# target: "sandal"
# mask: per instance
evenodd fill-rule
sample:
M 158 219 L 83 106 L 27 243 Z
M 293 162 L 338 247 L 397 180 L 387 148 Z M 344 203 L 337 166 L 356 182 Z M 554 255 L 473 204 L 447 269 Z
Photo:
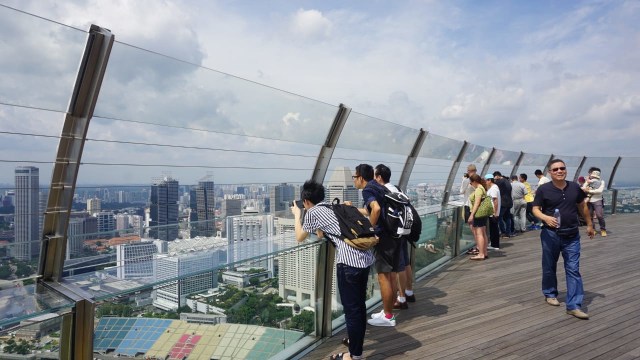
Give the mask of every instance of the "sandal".
M 349 345 L 349 338 L 347 337 L 343 338 L 342 339 L 342 344 L 348 347 Z
M 479 251 L 478 249 L 474 247 L 474 248 L 469 249 L 466 253 L 469 255 L 476 255 L 480 252 Z
M 344 357 L 345 353 L 337 353 L 339 354 L 334 354 L 330 355 L 329 359 L 334 360 L 343 360 L 343 355 Z
M 471 260 L 475 260 L 480 261 L 485 260 L 488 258 L 486 257 L 481 257 L 478 255 L 476 255 L 469 258 Z

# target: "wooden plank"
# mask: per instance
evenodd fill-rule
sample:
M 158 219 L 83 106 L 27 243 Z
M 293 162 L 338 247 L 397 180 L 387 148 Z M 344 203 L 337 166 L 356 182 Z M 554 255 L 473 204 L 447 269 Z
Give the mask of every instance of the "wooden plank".
M 579 320 L 565 314 L 564 306 L 554 308 L 544 303 L 540 288 L 540 248 L 539 231 L 533 231 L 501 242 L 501 251 L 491 253 L 491 258 L 482 262 L 473 262 L 464 257 L 457 258 L 437 272 L 422 279 L 414 286 L 417 302 L 411 304 L 409 309 L 398 312 L 396 328 L 367 327 L 364 356 L 368 359 L 497 359 L 548 359 L 552 358 L 609 359 L 640 359 L 640 316 L 634 316 L 640 305 L 640 248 L 636 243 L 640 230 L 640 217 L 636 214 L 621 214 L 606 218 L 610 236 L 602 238 L 598 235 L 592 240 L 582 235 L 581 270 L 585 288 L 584 305 L 592 317 L 587 321 Z M 304 359 L 324 359 L 332 353 L 349 351 L 339 341 L 347 332 L 343 330 L 306 355 Z M 560 257 L 558 272 L 559 299 L 563 301 L 566 294 L 563 261 Z

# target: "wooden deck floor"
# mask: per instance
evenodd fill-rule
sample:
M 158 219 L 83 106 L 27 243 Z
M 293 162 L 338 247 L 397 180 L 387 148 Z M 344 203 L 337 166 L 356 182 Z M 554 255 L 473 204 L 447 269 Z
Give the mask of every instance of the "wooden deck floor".
M 608 237 L 582 238 L 581 270 L 585 291 L 584 309 L 591 315 L 589 320 L 580 320 L 565 314 L 564 302 L 566 285 L 561 257 L 558 268 L 561 307 L 553 307 L 544 303 L 540 288 L 541 275 L 539 231 L 532 231 L 502 242 L 501 249 L 490 254 L 491 258 L 485 261 L 474 262 L 462 257 L 415 284 L 417 302 L 397 314 L 397 326 L 393 328 L 367 326 L 364 355 L 369 359 L 636 359 L 640 358 L 640 217 L 636 214 L 622 214 L 607 217 Z M 348 351 L 339 341 L 347 332 L 343 330 L 303 357 L 307 359 L 325 359 L 332 353 Z

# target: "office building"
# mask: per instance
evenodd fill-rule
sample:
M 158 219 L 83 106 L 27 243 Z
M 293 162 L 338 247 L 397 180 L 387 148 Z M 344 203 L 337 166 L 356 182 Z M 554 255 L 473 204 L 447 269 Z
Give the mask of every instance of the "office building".
M 178 238 L 178 216 L 179 212 L 178 197 L 178 189 L 179 185 L 177 180 L 172 179 L 171 177 L 166 176 L 161 179 L 155 179 L 151 187 L 150 206 L 149 236 L 156 239 L 172 241 Z
M 194 235 L 194 228 L 196 231 L 196 236 L 213 236 L 215 233 L 215 204 L 214 181 L 200 181 L 195 189 L 196 201 L 195 205 L 196 217 L 195 227 L 192 223 L 192 238 Z M 191 203 L 193 206 L 193 199 L 191 199 Z M 191 209 L 193 215 L 194 208 Z
M 329 180 L 326 185 L 326 196 L 325 200 L 328 202 L 332 202 L 337 197 L 341 203 L 346 201 L 350 201 L 355 205 L 360 204 L 360 192 L 354 185 L 351 170 L 347 167 L 337 167 L 333 172 Z
M 154 273 L 154 269 L 153 262 L 155 254 L 166 252 L 167 248 L 167 242 L 162 240 L 145 241 L 116 245 L 116 255 L 117 277 L 120 279 L 147 278 L 153 277 Z
M 170 255 L 166 254 L 156 255 L 154 261 L 154 270 L 156 281 L 160 282 L 167 279 L 171 279 L 180 278 L 180 280 L 169 281 L 155 287 L 155 296 L 153 305 L 161 309 L 169 311 L 174 311 L 181 306 L 186 305 L 186 296 L 192 294 L 202 292 L 217 287 L 217 268 L 219 264 L 220 251 L 200 251 L 200 252 Z M 190 274 L 195 274 L 197 275 L 187 276 Z
M 97 213 L 101 211 L 101 199 L 97 198 L 90 198 L 92 199 L 87 199 L 87 211 L 89 214 L 93 214 Z
M 259 259 L 263 255 L 272 253 L 274 246 L 273 242 L 274 236 L 274 219 L 273 215 L 243 215 L 227 217 L 226 222 L 226 232 L 228 244 L 228 262 L 238 264 L 244 260 L 259 258 L 250 266 L 261 267 L 274 274 L 273 258 Z
M 279 216 L 281 211 L 282 212 L 290 211 L 290 204 L 295 198 L 295 186 L 285 183 L 284 183 L 270 187 L 269 207 L 270 205 L 269 211 L 272 215 Z
M 11 255 L 20 260 L 25 260 L 30 261 L 38 258 L 41 244 L 40 214 L 39 177 L 39 170 L 37 167 L 26 166 L 15 168 L 15 241 L 15 246 Z

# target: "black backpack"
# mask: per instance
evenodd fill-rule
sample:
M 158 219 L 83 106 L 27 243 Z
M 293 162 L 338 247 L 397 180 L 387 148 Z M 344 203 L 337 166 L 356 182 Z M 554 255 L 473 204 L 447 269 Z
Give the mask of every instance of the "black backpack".
M 385 186 L 385 194 L 384 203 L 382 207 L 382 222 L 385 228 L 390 235 L 395 238 L 406 238 L 415 248 L 415 243 L 419 240 L 422 229 L 422 222 L 418 213 L 411 203 L 407 195 L 402 192 L 391 192 Z
M 368 218 L 361 214 L 357 207 L 341 204 L 339 199 L 335 198 L 332 204 L 319 204 L 322 206 L 328 207 L 332 209 L 337 217 L 341 232 L 341 234 L 329 234 L 342 239 L 347 243 L 347 245 L 360 250 L 367 250 L 375 246 L 379 241 L 375 234 L 374 228 Z

